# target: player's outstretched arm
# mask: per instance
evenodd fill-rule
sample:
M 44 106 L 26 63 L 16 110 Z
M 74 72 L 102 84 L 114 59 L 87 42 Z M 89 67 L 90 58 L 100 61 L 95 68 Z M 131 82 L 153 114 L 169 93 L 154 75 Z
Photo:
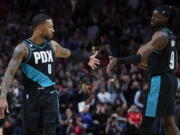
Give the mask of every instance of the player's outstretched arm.
M 5 111 L 8 112 L 8 106 L 6 98 L 7 94 L 8 91 L 12 83 L 14 76 L 20 65 L 23 59 L 27 53 L 26 47 L 25 47 L 22 42 L 22 44 L 20 44 L 16 47 L 14 51 L 11 59 L 8 65 L 7 69 L 3 78 L 2 84 L 2 88 L 0 98 L 0 119 L 3 118 L 4 118 L 4 113 Z
M 64 48 L 56 42 L 55 41 L 51 41 L 53 48 L 55 52 L 55 56 L 61 58 L 68 58 L 70 57 L 76 60 L 85 62 L 86 63 L 90 66 L 93 70 L 97 68 L 97 65 L 101 64 L 100 63 L 100 61 L 96 58 L 97 52 L 91 56 L 90 57 L 84 56 L 79 53 L 73 51 L 67 50 L 69 49 Z
M 112 56 L 109 57 L 110 61 L 107 68 L 107 73 L 111 73 L 110 72 L 117 63 L 120 64 L 132 64 L 139 63 L 143 61 L 145 61 L 145 59 L 147 59 L 149 55 L 152 51 L 157 50 L 161 51 L 162 50 L 166 47 L 168 42 L 168 38 L 167 34 L 161 31 L 157 31 L 159 32 L 154 33 L 152 39 L 139 49 L 136 55 L 132 55 L 132 56 L 116 58 Z

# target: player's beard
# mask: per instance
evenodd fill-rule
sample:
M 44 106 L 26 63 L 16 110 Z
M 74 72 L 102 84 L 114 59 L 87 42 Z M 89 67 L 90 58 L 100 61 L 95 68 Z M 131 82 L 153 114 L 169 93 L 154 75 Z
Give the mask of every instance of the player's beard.
M 168 27 L 166 25 L 158 24 L 160 25 L 156 25 L 152 26 L 151 24 L 151 28 L 155 31 L 157 31 L 165 27 Z
M 159 23 L 154 24 L 156 25 L 152 25 L 151 23 L 150 27 L 155 31 L 156 31 L 168 26 L 168 24 L 163 23 L 165 24 Z
M 51 40 L 53 36 L 47 35 L 43 37 L 46 38 L 44 39 Z

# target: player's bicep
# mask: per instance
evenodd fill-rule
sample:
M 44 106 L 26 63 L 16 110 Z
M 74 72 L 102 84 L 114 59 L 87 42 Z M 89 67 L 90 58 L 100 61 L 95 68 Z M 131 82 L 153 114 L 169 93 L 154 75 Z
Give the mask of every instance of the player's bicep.
M 68 58 L 71 54 L 70 50 L 69 50 L 65 48 L 64 48 L 57 43 L 58 42 L 52 41 L 51 41 L 55 54 L 56 57 L 64 58 Z
M 8 70 L 12 73 L 10 74 L 15 74 L 15 73 L 19 67 L 21 63 L 25 56 L 25 52 L 24 47 L 23 47 L 20 45 L 16 47 L 14 51 L 11 59 L 8 65 L 7 71 Z
M 137 54 L 139 54 L 144 58 L 146 57 L 147 58 L 151 52 L 155 51 L 156 50 L 161 51 L 167 46 L 168 40 L 166 35 L 162 32 L 157 32 L 159 33 L 155 33 L 150 41 L 148 42 L 138 50 Z
M 56 55 L 57 57 L 68 58 L 71 54 L 70 50 L 67 49 L 60 46 L 59 45 L 56 53 Z
M 160 32 L 155 33 L 152 38 L 150 42 L 151 42 L 151 46 L 153 47 L 153 50 L 157 50 L 161 51 L 165 49 L 164 48 L 167 46 L 168 42 L 168 35 L 164 32 L 160 31 Z

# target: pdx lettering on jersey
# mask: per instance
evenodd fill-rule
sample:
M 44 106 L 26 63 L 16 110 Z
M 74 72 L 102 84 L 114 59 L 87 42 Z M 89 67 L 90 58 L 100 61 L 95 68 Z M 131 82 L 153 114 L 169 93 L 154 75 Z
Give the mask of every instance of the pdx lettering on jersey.
M 23 41 L 26 45 L 27 46 L 29 51 L 29 55 L 25 61 L 21 64 L 21 70 L 24 76 L 23 82 L 24 86 L 35 87 L 47 87 L 51 86 L 55 84 L 54 80 L 55 80 L 54 74 L 55 66 L 55 58 L 53 49 L 51 44 L 49 41 L 45 40 L 43 45 L 40 46 L 27 39 Z

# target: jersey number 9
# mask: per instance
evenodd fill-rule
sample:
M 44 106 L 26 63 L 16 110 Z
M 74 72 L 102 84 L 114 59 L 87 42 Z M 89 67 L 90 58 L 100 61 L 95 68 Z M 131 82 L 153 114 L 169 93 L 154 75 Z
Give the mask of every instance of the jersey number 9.
M 175 60 L 175 54 L 173 50 L 171 53 L 170 60 L 170 64 L 169 65 L 170 69 L 174 69 L 175 63 L 174 64 Z

